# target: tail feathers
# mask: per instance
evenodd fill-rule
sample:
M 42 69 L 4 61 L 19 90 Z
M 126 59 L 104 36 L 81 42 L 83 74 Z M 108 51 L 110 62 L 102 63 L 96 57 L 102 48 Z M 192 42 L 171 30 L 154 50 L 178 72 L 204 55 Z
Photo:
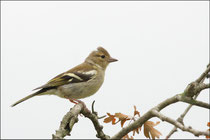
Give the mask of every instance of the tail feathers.
M 31 94 L 23 98 L 11 105 L 11 107 L 13 107 L 22 102 L 35 96 L 39 94 L 40 94 L 40 92 L 36 92 L 36 93 Z

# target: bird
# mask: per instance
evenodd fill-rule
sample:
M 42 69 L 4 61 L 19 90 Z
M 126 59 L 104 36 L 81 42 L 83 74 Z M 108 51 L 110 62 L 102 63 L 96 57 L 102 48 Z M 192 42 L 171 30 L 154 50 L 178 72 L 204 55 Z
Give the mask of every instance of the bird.
M 12 104 L 11 107 L 13 107 L 22 102 L 31 98 L 35 96 L 48 95 L 55 95 L 62 98 L 68 99 L 72 102 L 76 104 L 81 101 L 79 99 L 85 98 L 90 96 L 94 94 L 99 90 L 102 85 L 104 81 L 105 71 L 108 65 L 113 62 L 118 61 L 117 59 L 111 57 L 107 50 L 100 46 L 96 50 L 92 51 L 85 60 L 84 62 L 67 71 L 60 74 L 50 80 L 45 84 L 39 87 L 34 89 L 34 90 L 38 90 L 36 92 L 25 97 Z

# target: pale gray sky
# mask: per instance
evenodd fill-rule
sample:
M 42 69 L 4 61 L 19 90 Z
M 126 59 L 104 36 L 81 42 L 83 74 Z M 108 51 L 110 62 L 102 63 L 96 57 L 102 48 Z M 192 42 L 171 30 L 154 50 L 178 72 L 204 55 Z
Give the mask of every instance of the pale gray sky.
M 1 71 L 1 130 L 2 138 L 51 138 L 51 136 L 59 127 L 61 119 L 73 104 L 67 100 L 54 96 L 49 96 L 35 97 L 13 108 L 9 107 L 12 103 L 31 93 L 31 90 L 45 83 L 55 76 L 75 66 L 83 61 L 89 53 L 100 45 L 107 49 L 113 57 L 119 59 L 117 63 L 110 64 L 106 72 L 105 82 L 99 91 L 94 95 L 83 100 L 89 108 L 93 100 L 96 100 L 95 108 L 99 115 L 103 115 L 107 112 L 113 113 L 120 112 L 133 115 L 133 105 L 136 105 L 142 115 L 160 102 L 174 95 L 182 92 L 189 83 L 197 78 L 204 70 L 209 60 L 209 2 L 205 1 L 177 2 L 179 1 L 167 2 L 156 2 L 152 1 L 146 2 L 86 2 L 82 1 L 76 2 L 60 2 L 56 1 L 42 2 L 8 2 L 2 1 L 1 6 Z M 185 119 L 185 124 L 200 130 L 207 130 L 206 124 L 209 120 L 209 110 L 193 107 L 187 115 Z M 75 125 L 70 138 L 95 138 L 96 133 L 90 120 L 80 116 L 79 122 Z M 167 108 L 161 112 L 175 119 L 183 112 L 187 105 L 183 103 L 178 103 Z M 100 120 L 104 127 L 104 132 L 111 136 L 120 130 L 120 125 L 103 124 L 103 120 Z M 163 134 L 162 139 L 166 136 L 173 126 L 162 121 L 156 128 Z M 195 138 L 194 135 L 180 131 L 172 136 L 172 138 Z M 207 102 L 209 101 L 209 94 L 207 90 L 202 93 L 198 99 Z M 145 138 L 142 132 L 134 138 Z M 155 117 L 152 121 L 159 121 Z

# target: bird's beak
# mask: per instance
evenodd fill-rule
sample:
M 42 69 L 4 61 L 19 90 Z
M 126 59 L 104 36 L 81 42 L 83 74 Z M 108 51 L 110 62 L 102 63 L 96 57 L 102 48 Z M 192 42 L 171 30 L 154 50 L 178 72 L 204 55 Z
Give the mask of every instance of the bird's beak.
M 110 57 L 108 61 L 108 62 L 112 63 L 111 62 L 119 61 L 117 59 Z

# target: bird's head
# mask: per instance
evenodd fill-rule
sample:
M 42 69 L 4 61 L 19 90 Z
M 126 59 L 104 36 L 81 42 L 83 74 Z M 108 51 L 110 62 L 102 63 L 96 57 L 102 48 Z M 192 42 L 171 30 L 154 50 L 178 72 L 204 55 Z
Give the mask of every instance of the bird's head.
M 102 47 L 98 47 L 96 51 L 91 52 L 88 57 L 87 57 L 85 61 L 91 63 L 104 69 L 106 69 L 106 67 L 107 67 L 109 63 L 114 62 L 119 60 L 116 59 L 111 57 L 107 50 L 106 50 Z

